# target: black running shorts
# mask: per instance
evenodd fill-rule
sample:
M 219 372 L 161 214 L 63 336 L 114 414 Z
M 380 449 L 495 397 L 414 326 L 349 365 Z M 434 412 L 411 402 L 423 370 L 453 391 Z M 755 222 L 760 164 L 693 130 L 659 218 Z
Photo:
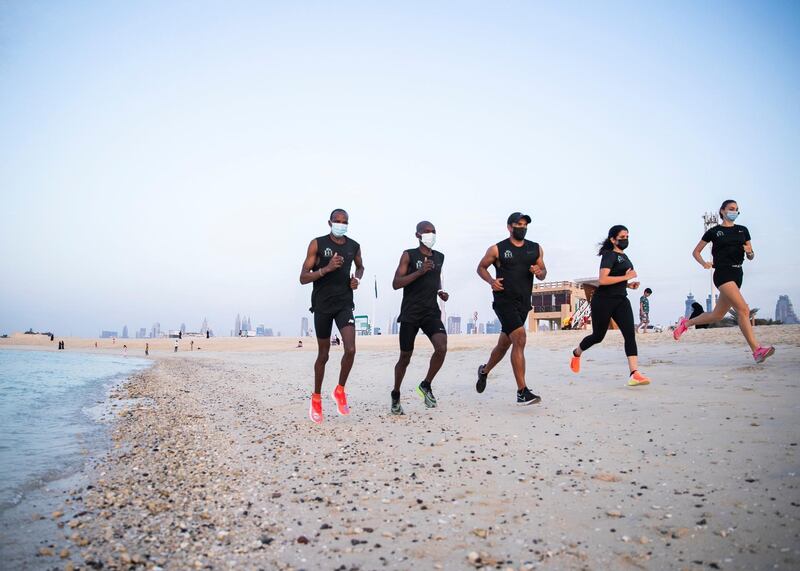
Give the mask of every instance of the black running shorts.
M 517 305 L 509 304 L 499 304 L 495 301 L 492 306 L 501 324 L 501 331 L 507 335 L 519 328 L 524 326 L 525 321 L 528 317 L 529 309 Z
M 739 267 L 723 266 L 718 268 L 715 268 L 713 276 L 713 283 L 718 288 L 723 284 L 731 281 L 735 282 L 738 288 L 742 288 L 743 278 L 743 269 Z
M 429 317 L 418 323 L 414 323 L 400 322 L 399 339 L 401 351 L 406 352 L 413 351 L 417 334 L 421 329 L 426 336 L 430 339 L 435 334 L 447 334 L 446 330 L 441 320 L 437 317 Z
M 334 314 L 325 314 L 314 312 L 314 324 L 317 338 L 322 339 L 330 338 L 332 331 L 333 322 L 335 321 L 340 333 L 344 327 L 354 327 L 355 323 L 352 309 L 343 309 Z

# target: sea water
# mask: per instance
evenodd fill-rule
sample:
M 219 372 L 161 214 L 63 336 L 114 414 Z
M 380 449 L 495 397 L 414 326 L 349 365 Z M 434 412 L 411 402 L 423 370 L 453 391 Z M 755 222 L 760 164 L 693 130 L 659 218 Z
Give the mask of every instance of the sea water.
M 103 428 L 98 422 L 97 408 L 104 402 L 109 389 L 135 372 L 149 366 L 151 361 L 130 357 L 68 352 L 21 350 L 0 350 L 0 513 L 22 502 L 26 494 L 78 470 L 88 452 L 93 450 L 102 436 Z

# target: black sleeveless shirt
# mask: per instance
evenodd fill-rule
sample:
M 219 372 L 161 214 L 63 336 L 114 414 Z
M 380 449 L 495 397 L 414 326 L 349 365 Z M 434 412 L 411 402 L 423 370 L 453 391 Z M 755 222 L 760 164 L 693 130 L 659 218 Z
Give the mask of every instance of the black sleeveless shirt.
M 433 255 L 429 257 L 434 263 L 434 268 L 421 276 L 404 288 L 400 314 L 397 321 L 419 325 L 426 319 L 431 317 L 439 319 L 441 315 L 437 300 L 437 296 L 441 283 L 441 271 L 444 260 L 444 254 L 434 250 Z M 406 275 L 412 274 L 422 267 L 426 256 L 417 248 L 405 251 L 409 256 L 409 263 Z
M 324 236 L 316 238 L 317 246 L 317 259 L 311 271 L 316 271 L 327 266 L 335 253 L 345 258 L 342 266 L 336 270 L 327 273 L 321 278 L 313 282 L 313 287 L 310 310 L 317 313 L 328 314 L 338 313 L 342 309 L 354 309 L 353 291 L 350 286 L 351 270 L 354 259 L 360 248 L 357 242 L 345 236 L 345 244 L 336 244 L 329 234 Z
M 531 309 L 532 289 L 534 276 L 529 268 L 536 263 L 540 255 L 540 249 L 538 243 L 527 240 L 519 247 L 512 244 L 511 239 L 509 238 L 497 243 L 498 258 L 495 264 L 497 278 L 503 278 L 504 291 L 492 292 L 496 303 L 513 304 L 525 309 Z

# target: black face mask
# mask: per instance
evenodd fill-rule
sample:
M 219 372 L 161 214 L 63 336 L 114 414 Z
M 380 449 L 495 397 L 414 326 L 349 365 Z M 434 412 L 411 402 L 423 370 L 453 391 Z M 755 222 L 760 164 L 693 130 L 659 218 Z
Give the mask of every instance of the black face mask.
M 624 250 L 628 247 L 629 243 L 629 239 L 618 239 L 616 244 L 619 249 Z
M 527 231 L 527 227 L 512 227 L 512 237 L 516 240 L 522 240 L 525 238 Z

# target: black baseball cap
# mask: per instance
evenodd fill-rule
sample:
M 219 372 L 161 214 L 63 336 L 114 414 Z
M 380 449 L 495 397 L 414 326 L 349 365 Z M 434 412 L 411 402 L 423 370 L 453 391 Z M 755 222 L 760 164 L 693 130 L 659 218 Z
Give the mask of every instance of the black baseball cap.
M 507 224 L 510 225 L 518 222 L 523 219 L 529 224 L 532 222 L 531 218 L 529 215 L 518 212 L 513 212 L 508 218 Z

